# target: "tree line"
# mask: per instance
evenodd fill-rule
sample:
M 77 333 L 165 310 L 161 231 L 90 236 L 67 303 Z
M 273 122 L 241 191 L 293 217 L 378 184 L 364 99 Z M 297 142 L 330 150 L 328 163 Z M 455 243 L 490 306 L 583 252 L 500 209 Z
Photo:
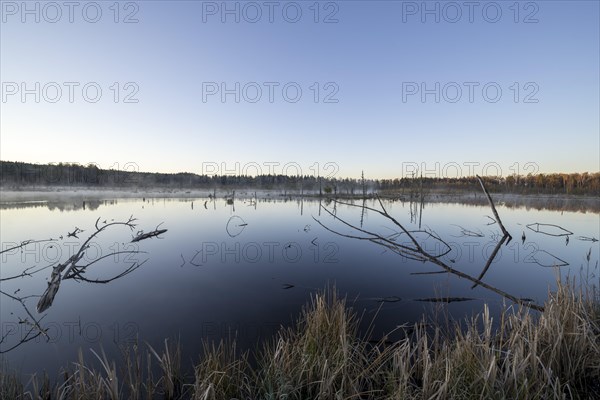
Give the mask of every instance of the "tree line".
M 157 187 L 187 189 L 233 189 L 237 188 L 272 189 L 338 194 L 361 195 L 365 192 L 415 194 L 432 190 L 462 190 L 469 191 L 478 190 L 479 184 L 476 177 L 445 178 L 423 177 L 387 179 L 339 178 L 311 176 L 265 175 L 252 176 L 242 175 L 201 175 L 187 172 L 181 173 L 155 173 L 113 169 L 101 169 L 92 164 L 87 166 L 69 163 L 47 164 L 37 164 L 18 162 L 0 161 L 0 184 L 5 188 L 20 188 L 40 186 L 63 186 L 109 188 L 127 188 L 131 187 L 146 188 Z M 561 194 L 585 194 L 600 195 L 600 172 L 564 173 L 517 175 L 502 177 L 484 177 L 488 189 L 493 192 Z

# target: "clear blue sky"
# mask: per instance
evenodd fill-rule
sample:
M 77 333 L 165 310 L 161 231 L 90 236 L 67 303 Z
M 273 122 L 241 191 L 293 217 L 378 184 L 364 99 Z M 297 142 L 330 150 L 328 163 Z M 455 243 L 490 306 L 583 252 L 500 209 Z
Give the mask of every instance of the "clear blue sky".
M 57 7 L 40 2 L 2 1 L 0 67 L 2 86 L 0 159 L 12 161 L 96 163 L 103 168 L 134 163 L 143 171 L 203 173 L 217 165 L 236 172 L 253 162 L 268 173 L 268 163 L 280 162 L 273 170 L 279 173 L 285 163 L 297 163 L 305 174 L 313 174 L 318 162 L 322 173 L 325 162 L 337 164 L 336 176 L 358 177 L 362 169 L 371 178 L 403 176 L 416 162 L 436 174 L 456 175 L 456 164 L 466 176 L 469 162 L 480 163 L 472 170 L 480 174 L 485 163 L 498 163 L 504 176 L 517 172 L 600 171 L 599 80 L 599 1 L 573 1 L 499 2 L 474 2 L 471 9 L 463 2 L 342 1 L 252 2 L 149 1 L 121 2 L 116 8 L 113 1 L 79 2 L 71 9 L 60 0 Z M 221 83 L 231 92 L 221 98 Z M 297 102 L 293 102 L 298 87 L 303 91 Z M 93 103 L 98 86 L 103 94 Z M 138 103 L 125 103 L 128 94 Z

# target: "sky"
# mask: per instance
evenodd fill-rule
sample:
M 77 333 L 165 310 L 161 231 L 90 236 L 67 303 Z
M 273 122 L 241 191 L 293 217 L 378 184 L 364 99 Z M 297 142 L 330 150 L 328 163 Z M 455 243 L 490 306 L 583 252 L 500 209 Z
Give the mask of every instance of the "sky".
M 40 163 L 70 162 L 107 168 L 159 172 L 182 172 L 230 174 L 280 173 L 348 177 L 391 178 L 420 174 L 440 177 L 565 172 L 600 172 L 600 61 L 600 1 L 449 1 L 298 1 L 294 2 L 248 1 L 108 1 L 87 2 L 0 1 L 0 79 L 2 86 L 0 109 L 0 156 L 1 160 Z

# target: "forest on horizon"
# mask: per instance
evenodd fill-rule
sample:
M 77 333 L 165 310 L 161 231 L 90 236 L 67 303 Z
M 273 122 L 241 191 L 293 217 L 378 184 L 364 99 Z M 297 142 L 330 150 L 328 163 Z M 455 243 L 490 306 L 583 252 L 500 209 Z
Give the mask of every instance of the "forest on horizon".
M 265 175 L 252 176 L 238 175 L 201 175 L 193 173 L 159 173 L 101 169 L 94 165 L 85 166 L 78 164 L 61 163 L 57 164 L 36 164 L 20 162 L 0 161 L 0 185 L 5 189 L 17 189 L 36 187 L 88 187 L 100 189 L 107 188 L 130 188 L 224 189 L 249 188 L 263 190 L 284 190 L 332 194 L 359 195 L 363 193 L 426 190 L 473 190 L 478 188 L 479 184 L 475 176 L 455 178 L 435 177 L 407 177 L 391 179 L 345 178 L 311 176 Z M 573 194 L 600 195 L 600 172 L 562 173 L 516 175 L 511 175 L 504 177 L 484 177 L 489 190 L 495 192 L 531 194 Z

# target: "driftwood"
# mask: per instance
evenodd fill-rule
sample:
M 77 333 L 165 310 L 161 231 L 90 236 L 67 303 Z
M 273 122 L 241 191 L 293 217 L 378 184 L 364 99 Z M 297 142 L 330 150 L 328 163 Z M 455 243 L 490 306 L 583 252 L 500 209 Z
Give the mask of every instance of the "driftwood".
M 476 175 L 477 178 L 483 190 L 486 195 L 491 208 L 495 218 L 494 218 L 500 227 L 503 233 L 508 239 L 505 244 L 508 244 L 512 239 L 512 237 L 505 228 L 500 218 L 496 209 L 493 201 L 489 193 L 486 188 L 482 179 L 480 176 Z
M 402 300 L 400 297 L 396 296 L 387 296 L 389 297 L 377 298 L 375 300 L 376 302 L 385 303 L 393 303 L 398 302 Z
M 106 220 L 100 225 L 100 218 L 97 219 L 95 225 L 96 231 L 89 236 L 75 253 L 66 262 L 59 264 L 53 268 L 50 281 L 45 291 L 42 295 L 37 305 L 37 309 L 38 313 L 42 313 L 51 306 L 58 291 L 62 280 L 65 279 L 74 279 L 96 283 L 106 283 L 123 276 L 137 268 L 139 264 L 135 263 L 127 269 L 125 272 L 106 280 L 92 280 L 82 277 L 87 267 L 100 260 L 96 260 L 86 265 L 77 265 L 82 258 L 89 247 L 89 242 L 108 228 L 114 226 L 124 226 L 129 227 L 132 231 L 135 227 L 135 223 L 136 219 L 131 216 L 126 222 L 114 222 L 106 223 Z M 130 252 L 114 252 L 99 259 L 102 259 L 112 255 L 123 253 L 136 253 L 135 250 Z M 76 227 L 74 231 L 75 234 L 84 232 Z M 72 233 L 68 235 L 74 236 Z
M 155 237 L 163 233 L 167 232 L 167 229 L 163 229 L 159 230 L 155 230 L 150 232 L 144 233 L 142 233 L 135 237 L 131 240 L 131 243 L 137 242 L 150 238 Z
M 558 237 L 563 236 L 568 236 L 574 233 L 570 231 L 557 225 L 552 224 L 536 223 L 532 223 L 525 226 L 529 229 L 537 233 L 545 234 L 545 235 Z M 548 227 L 555 228 L 562 233 L 552 233 L 543 229 Z
M 539 311 L 543 311 L 543 307 L 529 302 L 508 293 L 454 268 L 443 261 L 439 255 L 431 254 L 421 246 L 413 234 L 391 215 L 387 211 L 379 197 L 376 197 L 379 202 L 380 209 L 364 206 L 365 209 L 379 214 L 391 222 L 401 230 L 401 234 L 405 234 L 409 241 L 407 244 L 395 242 L 395 237 L 384 236 L 375 232 L 367 230 L 352 224 L 334 215 L 332 211 L 323 206 L 320 207 L 330 215 L 336 219 L 342 224 L 352 229 L 356 234 L 348 234 L 340 232 L 324 224 L 318 218 L 312 217 L 316 222 L 328 231 L 343 237 L 359 240 L 366 240 L 386 248 L 404 257 L 411 259 L 425 262 L 427 261 L 439 266 L 446 272 L 450 273 L 458 277 L 471 281 L 473 284 L 478 285 L 520 305 Z M 487 197 L 498 224 L 504 234 L 503 238 L 497 246 L 498 249 L 504 242 L 508 243 L 512 237 L 505 228 L 495 208 L 493 201 L 480 177 L 478 178 L 483 190 Z M 336 203 L 345 204 L 352 207 L 360 207 L 350 203 L 344 203 L 334 200 Z M 493 259 L 491 256 L 486 265 L 488 269 Z M 495 258 L 497 251 L 491 255 Z M 485 268 L 481 275 L 485 274 Z
M 495 258 L 503 243 L 507 240 L 507 236 L 505 234 L 497 244 L 494 249 L 492 253 L 488 259 L 485 266 L 480 274 L 477 278 L 477 280 L 481 281 L 481 280 L 484 276 L 488 270 L 491 264 Z M 473 289 L 479 284 L 475 283 L 474 283 L 471 288 Z
M 53 268 L 50 281 L 46 290 L 40 299 L 37 305 L 37 312 L 41 313 L 48 309 L 52 304 L 60 286 L 63 271 L 67 268 L 71 269 L 73 265 L 80 261 L 83 256 L 84 252 L 78 252 L 72 256 L 65 262 Z
M 461 297 L 437 297 L 433 298 L 424 298 L 414 299 L 414 301 L 423 302 L 440 302 L 444 303 L 461 302 L 477 300 L 478 299 L 473 298 Z
M 36 307 L 38 313 L 43 313 L 52 305 L 63 281 L 70 279 L 81 282 L 98 283 L 107 283 L 120 278 L 130 273 L 144 264 L 147 260 L 140 262 L 132 259 L 132 264 L 116 275 L 106 279 L 91 279 L 85 276 L 87 269 L 91 266 L 113 256 L 125 254 L 140 254 L 144 252 L 138 250 L 124 251 L 115 251 L 99 257 L 88 263 L 82 263 L 86 250 L 90 248 L 91 241 L 107 229 L 114 226 L 124 226 L 134 230 L 136 218 L 130 217 L 127 221 L 117 222 L 112 221 L 108 224 L 105 220 L 101 223 L 99 217 L 94 225 L 96 229 L 66 261 L 41 267 L 33 266 L 14 276 L 2 277 L 0 281 L 7 281 L 25 277 L 29 277 L 46 269 L 51 268 L 50 278 L 47 287 L 42 295 L 17 296 L 21 289 L 15 290 L 13 294 L 0 290 L 0 295 L 17 302 L 23 307 L 27 316 L 23 319 L 19 316 L 19 324 L 29 325 L 29 329 L 22 334 L 17 342 L 9 347 L 1 349 L 0 353 L 5 353 L 40 336 L 44 336 L 49 339 L 47 334 L 41 322 L 45 316 L 37 317 L 29 310 L 26 300 L 32 298 L 39 298 Z M 55 239 L 46 240 L 30 240 L 24 241 L 20 244 L 7 249 L 1 252 L 24 248 L 27 244 L 51 241 Z M 0 336 L 0 344 L 4 344 L 7 339 L 14 333 L 9 329 Z M 68 232 L 67 237 L 75 237 L 84 231 L 76 227 L 72 232 Z M 147 237 L 153 237 L 158 235 L 154 234 Z
M 138 242 L 147 239 L 155 237 L 157 237 L 161 234 L 167 232 L 167 229 L 158 229 L 162 223 L 157 226 L 155 230 L 145 233 L 143 231 L 139 231 L 135 237 L 131 240 L 131 243 Z

